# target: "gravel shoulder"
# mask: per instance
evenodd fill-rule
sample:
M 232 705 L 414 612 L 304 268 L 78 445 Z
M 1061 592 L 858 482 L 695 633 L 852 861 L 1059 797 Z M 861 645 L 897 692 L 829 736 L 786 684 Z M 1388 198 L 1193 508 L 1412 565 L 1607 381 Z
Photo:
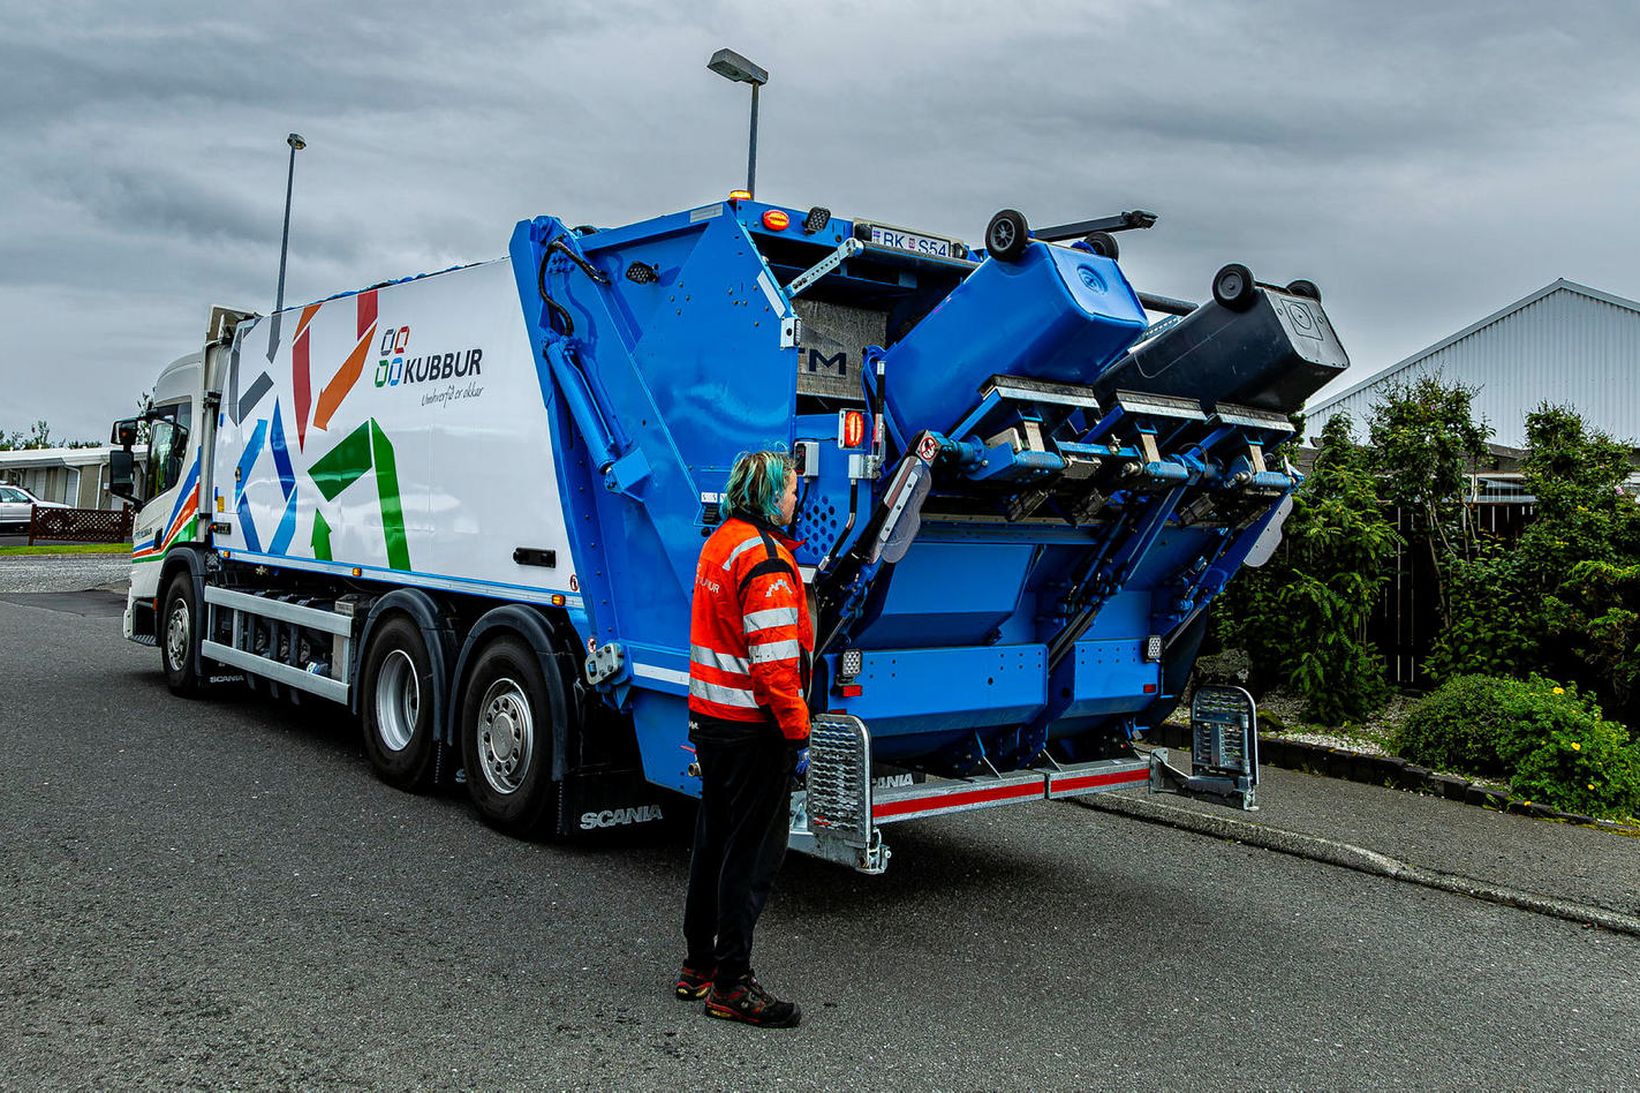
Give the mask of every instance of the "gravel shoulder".
M 40 555 L 0 556 L 0 593 L 71 592 L 89 589 L 123 587 L 128 582 L 132 563 L 128 555 L 82 555 Z

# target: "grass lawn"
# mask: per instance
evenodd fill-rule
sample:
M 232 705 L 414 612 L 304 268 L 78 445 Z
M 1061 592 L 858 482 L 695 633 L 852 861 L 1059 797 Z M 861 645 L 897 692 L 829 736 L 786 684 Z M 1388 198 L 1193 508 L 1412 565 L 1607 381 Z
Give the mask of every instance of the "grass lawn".
M 29 555 L 95 554 L 130 554 L 132 547 L 131 543 L 74 543 L 0 546 L 0 556 Z

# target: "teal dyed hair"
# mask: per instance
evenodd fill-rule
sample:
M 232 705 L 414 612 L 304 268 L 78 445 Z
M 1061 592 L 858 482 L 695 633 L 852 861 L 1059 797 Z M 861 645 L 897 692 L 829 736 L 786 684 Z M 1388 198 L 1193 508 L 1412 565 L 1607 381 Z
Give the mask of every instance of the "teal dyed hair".
M 787 474 L 793 469 L 790 455 L 777 451 L 739 453 L 732 465 L 723 497 L 724 517 L 737 517 L 777 525 L 781 523 L 780 504 Z

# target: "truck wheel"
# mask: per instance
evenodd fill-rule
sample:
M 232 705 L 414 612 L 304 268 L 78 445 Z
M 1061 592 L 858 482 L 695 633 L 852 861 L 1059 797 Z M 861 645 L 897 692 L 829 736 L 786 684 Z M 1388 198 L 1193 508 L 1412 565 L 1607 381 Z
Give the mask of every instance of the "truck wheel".
M 365 751 L 374 772 L 385 783 L 411 792 L 422 788 L 431 780 L 437 748 L 433 693 L 433 664 L 421 629 L 408 617 L 396 614 L 383 620 L 373 635 L 363 672 L 360 703 Z
M 1212 287 L 1213 296 L 1218 303 L 1232 310 L 1241 311 L 1248 309 L 1257 298 L 1257 291 L 1250 269 L 1239 263 L 1230 263 L 1221 268 L 1214 276 Z
M 493 826 L 519 837 L 551 832 L 560 787 L 552 779 L 552 753 L 554 724 L 566 716 L 562 680 L 543 673 L 535 651 L 521 639 L 503 636 L 487 645 L 474 661 L 463 694 L 461 714 L 462 750 L 469 794 L 482 817 Z
M 174 694 L 187 697 L 197 696 L 202 689 L 195 667 L 195 652 L 198 641 L 198 611 L 194 599 L 193 579 L 189 571 L 184 569 L 175 574 L 166 587 L 158 623 L 158 644 L 168 687 Z
M 990 256 L 1006 262 L 1016 261 L 1024 252 L 1030 240 L 1027 222 L 1020 212 L 1010 209 L 1004 209 L 995 214 L 987 226 L 984 239 L 987 252 Z
M 1320 289 L 1316 283 L 1307 279 L 1299 279 L 1291 282 L 1286 286 L 1286 291 L 1291 294 L 1320 301 L 1321 297 Z

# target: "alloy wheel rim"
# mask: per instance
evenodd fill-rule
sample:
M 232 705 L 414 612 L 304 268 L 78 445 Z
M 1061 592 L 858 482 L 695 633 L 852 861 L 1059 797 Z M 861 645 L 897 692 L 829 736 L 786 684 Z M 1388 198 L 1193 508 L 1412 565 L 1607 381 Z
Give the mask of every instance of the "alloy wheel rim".
M 375 697 L 376 722 L 381 743 L 391 752 L 401 752 L 411 741 L 419 712 L 420 694 L 420 678 L 414 662 L 403 649 L 394 649 L 389 653 L 377 678 Z
M 487 690 L 480 705 L 480 716 L 477 730 L 478 740 L 479 766 L 487 784 L 498 794 L 509 795 L 519 790 L 530 767 L 535 747 L 535 730 L 533 714 L 528 696 L 517 681 L 505 677 L 495 681 Z
M 175 670 L 181 670 L 186 662 L 191 635 L 191 626 L 190 613 L 186 602 L 179 598 L 174 601 L 167 619 L 166 636 L 166 648 L 170 667 Z

